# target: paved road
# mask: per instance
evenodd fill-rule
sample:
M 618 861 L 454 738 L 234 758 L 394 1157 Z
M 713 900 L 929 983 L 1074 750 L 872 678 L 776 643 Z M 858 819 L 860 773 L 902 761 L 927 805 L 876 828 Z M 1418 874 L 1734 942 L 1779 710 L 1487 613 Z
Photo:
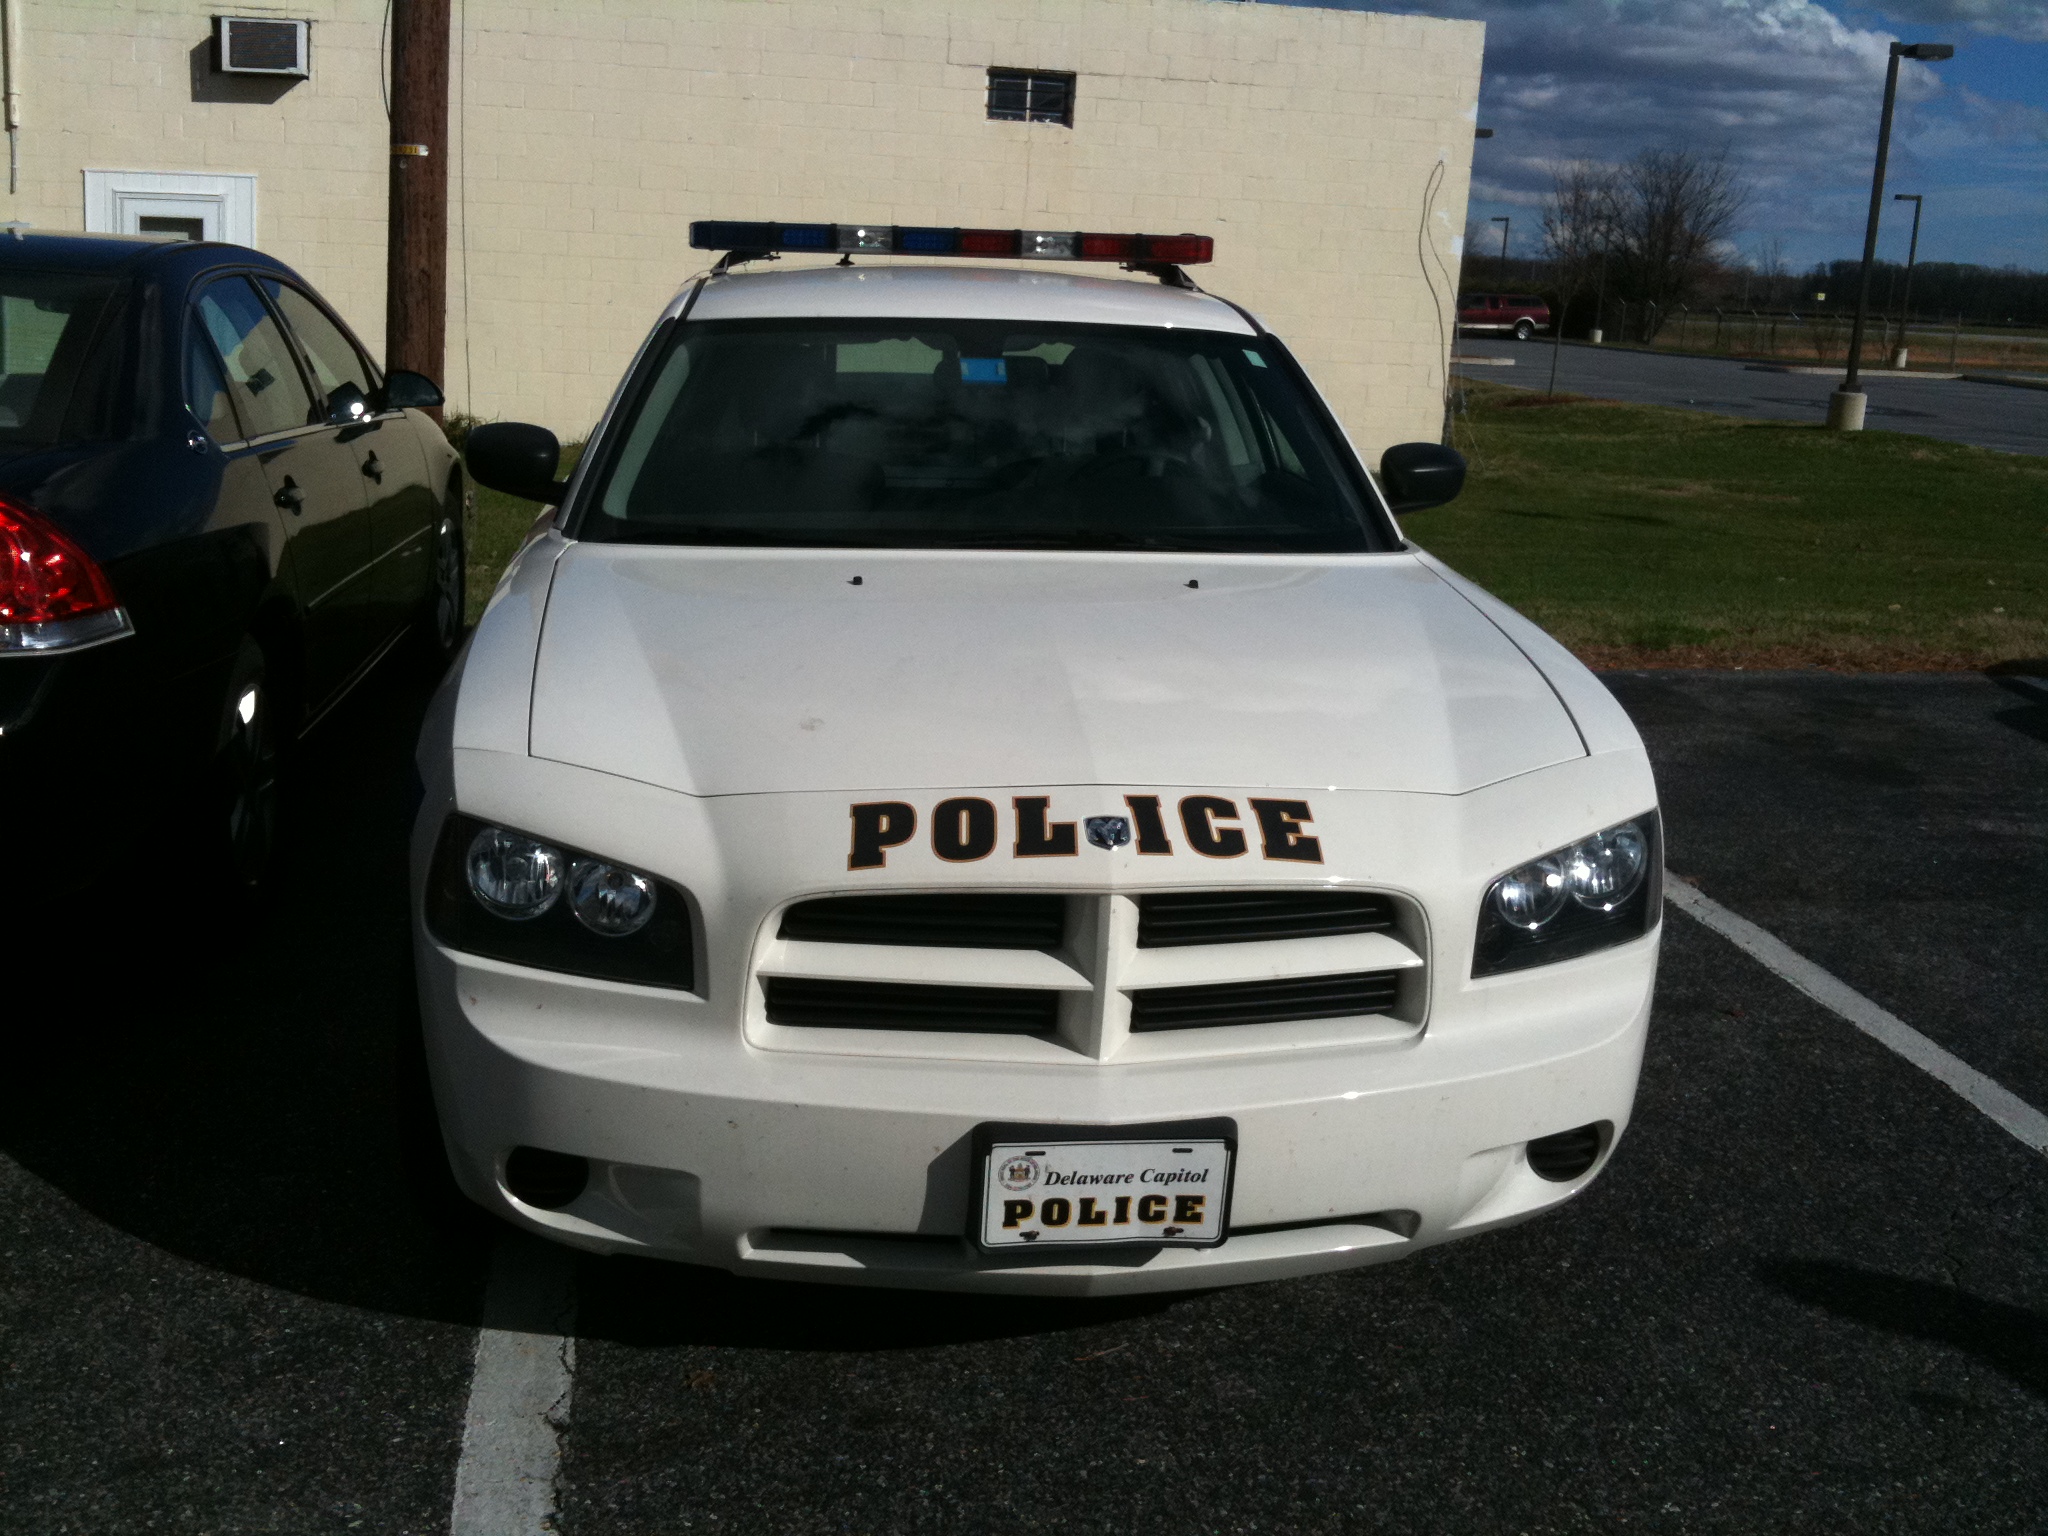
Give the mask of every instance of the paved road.
M 1822 422 L 1838 377 L 1762 372 L 1735 361 L 1684 357 L 1566 343 L 1559 351 L 1557 385 L 1560 391 L 1635 403 L 1673 406 L 1757 419 Z M 1913 433 L 2015 453 L 2048 454 L 2048 392 L 1957 380 L 1866 378 L 1867 427 Z M 1466 377 L 1537 389 L 1549 387 L 1552 348 L 1545 342 L 1489 341 L 1464 336 L 1457 345 L 1461 356 L 1513 359 L 1513 367 L 1475 365 L 1459 370 Z
M 569 1534 L 646 1532 L 2001 1531 L 2040 1531 L 2048 1477 L 2048 1165 L 1967 1105 L 1686 918 L 1674 914 L 1636 1124 L 1608 1175 L 1560 1215 L 1372 1271 L 1181 1298 L 1089 1305 L 878 1294 L 753 1283 L 647 1262 L 585 1261 L 560 1527 Z M 408 1006 L 401 857 L 408 738 L 421 690 L 386 686 L 324 726 L 328 759 L 302 784 L 290 879 L 222 960 L 190 960 L 173 866 L 110 872 L 110 907 L 66 916 L 101 938 L 103 961 L 79 970 L 24 944 L 1 1028 L 12 1051 L 0 1094 L 0 1342 L 8 1410 L 0 1436 L 0 1523 L 21 1532 L 446 1530 L 483 1259 L 476 1243 L 438 1235 L 409 1195 L 395 1129 Z M 1659 759 L 1672 865 L 2034 1102 L 2048 1104 L 2042 994 L 2048 707 L 1976 677 L 1894 679 L 1663 674 L 1613 677 Z

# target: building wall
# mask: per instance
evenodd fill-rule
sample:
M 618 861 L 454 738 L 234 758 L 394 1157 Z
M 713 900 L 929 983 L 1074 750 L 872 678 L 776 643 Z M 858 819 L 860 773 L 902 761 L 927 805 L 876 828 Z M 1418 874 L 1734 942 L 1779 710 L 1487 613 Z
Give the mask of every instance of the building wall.
M 451 88 L 449 379 L 450 404 L 483 416 L 541 420 L 573 436 L 590 426 L 658 309 L 707 258 L 687 248 L 687 223 L 707 217 L 1214 233 L 1219 257 L 1199 281 L 1253 309 L 1294 345 L 1364 449 L 1439 433 L 1445 340 L 1417 237 L 1442 258 L 1435 285 L 1446 306 L 1464 214 L 1483 33 L 1476 23 L 1218 0 L 459 0 Z M 48 227 L 79 227 L 83 168 L 248 170 L 259 174 L 258 242 L 306 272 L 374 346 L 381 332 L 386 136 L 379 86 L 382 0 L 305 0 L 238 10 L 313 19 L 313 78 L 272 101 L 194 102 L 212 9 L 182 0 L 25 0 L 23 185 L 12 215 Z M 1074 127 L 987 121 L 986 71 L 992 64 L 1071 71 L 1079 77 Z
M 388 142 L 379 82 L 383 0 L 307 0 L 289 5 L 219 6 L 233 14 L 294 16 L 313 19 L 313 77 L 290 85 L 209 75 L 213 8 L 193 0 L 18 0 L 22 20 L 17 87 L 21 103 L 19 191 L 8 199 L 9 216 L 46 229 L 81 229 L 84 216 L 84 170 L 256 173 L 258 243 L 307 274 L 373 348 L 382 346 Z

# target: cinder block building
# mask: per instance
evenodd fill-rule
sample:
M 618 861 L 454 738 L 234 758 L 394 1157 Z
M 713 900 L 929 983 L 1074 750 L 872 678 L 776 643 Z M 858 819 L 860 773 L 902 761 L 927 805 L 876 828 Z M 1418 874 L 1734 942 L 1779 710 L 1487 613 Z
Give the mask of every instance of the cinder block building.
M 1199 280 L 1256 311 L 1301 354 L 1363 450 L 1437 434 L 1484 36 L 1477 23 L 1236 0 L 455 0 L 450 89 L 448 391 L 451 407 L 489 418 L 537 419 L 570 436 L 588 429 L 660 307 L 707 260 L 686 243 L 693 218 L 763 219 L 1214 234 L 1218 258 Z M 388 151 L 385 0 L 286 0 L 243 7 L 232 16 L 303 26 L 252 30 L 275 65 L 291 31 L 301 73 L 240 73 L 221 49 L 221 13 L 195 0 L 9 0 L 10 217 L 40 228 L 197 233 L 255 244 L 294 264 L 328 295 L 374 349 L 381 344 Z

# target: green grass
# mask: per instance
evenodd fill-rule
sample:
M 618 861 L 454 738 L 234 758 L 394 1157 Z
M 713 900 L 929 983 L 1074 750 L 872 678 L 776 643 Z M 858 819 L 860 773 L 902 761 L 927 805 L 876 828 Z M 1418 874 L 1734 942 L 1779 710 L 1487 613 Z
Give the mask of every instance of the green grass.
M 1457 438 L 1473 469 L 1460 501 L 1404 520 L 1415 541 L 1524 612 L 1589 660 L 1602 665 L 1821 666 L 1861 669 L 1963 669 L 2048 659 L 2048 459 L 2013 456 L 1893 433 L 1833 434 L 1820 427 L 1750 422 L 1678 410 L 1546 398 L 1497 385 L 1473 384 Z M 535 504 L 479 489 L 469 535 L 471 614 L 477 613 L 538 514 Z M 582 445 L 564 452 L 565 474 Z
M 482 487 L 474 487 L 472 506 L 466 519 L 465 540 L 467 555 L 467 611 L 472 622 L 480 615 L 505 568 L 524 542 L 543 510 L 538 504 Z M 580 457 L 584 444 L 572 443 L 565 446 L 558 474 L 566 477 Z
M 1497 385 L 1475 384 L 1457 436 L 1473 473 L 1457 503 L 1404 520 L 1415 541 L 1525 613 L 1587 659 L 1604 665 L 1813 665 L 1855 669 L 1959 669 L 2048 659 L 2048 462 L 1889 432 L 1832 433 L 1822 427 L 1745 421 L 1686 411 L 1546 397 Z

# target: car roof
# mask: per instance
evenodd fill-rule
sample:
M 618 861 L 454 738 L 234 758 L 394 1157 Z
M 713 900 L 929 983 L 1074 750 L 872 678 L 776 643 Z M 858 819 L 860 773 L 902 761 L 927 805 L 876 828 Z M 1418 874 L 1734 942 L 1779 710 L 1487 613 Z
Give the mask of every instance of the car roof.
M 1190 328 L 1256 336 L 1257 330 L 1236 308 L 1213 296 L 1144 279 L 1106 278 L 1046 270 L 1038 265 L 864 265 L 726 273 L 709 279 L 691 310 L 692 320 L 821 317 L 872 318 L 980 319 Z M 684 290 L 669 307 L 664 318 L 680 313 L 691 290 Z
M 168 242 L 158 238 L 104 234 L 72 234 L 20 230 L 0 235 L 0 266 L 83 272 L 116 272 L 130 266 Z
M 220 242 L 201 242 L 147 235 L 23 231 L 13 237 L 0 232 L 0 267 L 123 276 L 145 267 L 162 276 L 173 270 L 185 274 L 225 265 L 242 265 L 288 272 L 288 268 L 274 258 L 247 247 Z

